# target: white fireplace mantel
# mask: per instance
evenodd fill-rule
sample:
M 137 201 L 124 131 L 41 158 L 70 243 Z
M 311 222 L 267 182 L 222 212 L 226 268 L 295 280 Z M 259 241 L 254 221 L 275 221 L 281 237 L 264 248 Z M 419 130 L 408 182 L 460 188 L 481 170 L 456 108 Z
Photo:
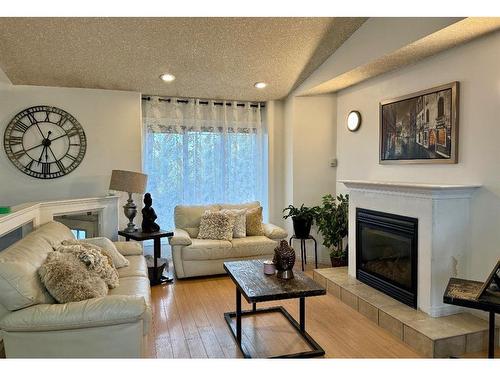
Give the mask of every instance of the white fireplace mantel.
M 432 316 L 448 315 L 457 312 L 457 307 L 443 304 L 442 297 L 450 277 L 462 277 L 466 274 L 470 260 L 470 203 L 472 195 L 482 185 L 476 184 L 455 185 L 445 184 L 427 184 L 349 180 L 339 181 L 349 189 L 349 254 L 348 271 L 351 276 L 356 277 L 356 209 L 361 208 L 406 216 L 418 219 L 418 308 Z
M 467 198 L 471 196 L 475 190 L 476 190 L 482 186 L 479 184 L 467 184 L 463 185 L 451 184 L 431 184 L 417 183 L 395 182 L 369 181 L 359 180 L 340 180 L 339 182 L 344 184 L 347 188 L 368 191 L 377 191 L 401 195 L 402 194 L 413 196 L 419 196 L 426 195 L 437 199 L 456 198 Z

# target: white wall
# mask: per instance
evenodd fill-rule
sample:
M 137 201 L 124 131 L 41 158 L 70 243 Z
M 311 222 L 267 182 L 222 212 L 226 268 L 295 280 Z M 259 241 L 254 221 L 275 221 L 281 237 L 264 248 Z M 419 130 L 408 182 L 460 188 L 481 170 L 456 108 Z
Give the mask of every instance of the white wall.
M 85 197 L 102 196 L 108 193 L 110 174 L 112 169 L 123 169 L 141 172 L 141 97 L 139 93 L 120 91 L 5 85 L 0 87 L 0 134 L 2 134 L 8 123 L 17 113 L 28 107 L 36 105 L 47 105 L 59 107 L 76 117 L 83 127 L 87 137 L 87 151 L 82 163 L 72 172 L 66 176 L 51 180 L 42 180 L 29 177 L 17 169 L 8 159 L 4 151 L 0 151 L 0 205 L 13 205 L 26 202 Z
M 284 182 L 284 206 L 291 204 L 299 206 L 303 203 L 307 206 L 320 205 L 322 196 L 329 193 L 335 194 L 336 169 L 329 166 L 330 159 L 336 155 L 336 104 L 335 95 L 324 95 L 322 96 L 300 97 L 289 97 L 285 102 L 284 114 L 285 118 L 285 125 L 283 137 L 285 141 L 284 150 L 285 154 L 283 171 L 285 171 Z M 319 246 L 319 258 L 324 262 L 328 262 L 329 256 L 328 252 L 323 246 Z M 293 234 L 291 219 L 286 221 L 286 227 L 290 235 Z M 322 241 L 317 233 L 313 232 L 320 245 Z M 313 257 L 313 251 L 309 249 L 308 256 Z M 309 242 L 308 249 L 312 248 L 313 243 Z M 295 247 L 299 246 L 298 242 Z
M 472 253 L 468 260 L 466 275 L 458 275 L 483 281 L 500 256 L 500 73 L 498 66 L 500 59 L 500 31 L 447 51 L 409 67 L 372 79 L 337 93 L 337 148 L 339 160 L 337 180 L 346 179 L 463 184 L 478 183 L 484 185 L 472 198 Z M 391 98 L 439 85 L 453 81 L 460 81 L 459 163 L 450 165 L 382 165 L 378 164 L 379 130 L 379 102 L 384 99 Z M 359 110 L 364 118 L 359 132 L 352 133 L 347 130 L 345 120 L 349 110 Z M 346 191 L 342 184 L 338 184 L 338 190 Z

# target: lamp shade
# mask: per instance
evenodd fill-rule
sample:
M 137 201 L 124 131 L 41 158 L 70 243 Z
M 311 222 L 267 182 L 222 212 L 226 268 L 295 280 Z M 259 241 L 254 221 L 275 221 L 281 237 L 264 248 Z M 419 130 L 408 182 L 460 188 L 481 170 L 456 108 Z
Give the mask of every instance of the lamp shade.
M 112 170 L 112 172 L 109 189 L 114 190 L 131 193 L 144 193 L 146 188 L 147 179 L 147 175 L 141 173 L 129 171 L 121 170 Z

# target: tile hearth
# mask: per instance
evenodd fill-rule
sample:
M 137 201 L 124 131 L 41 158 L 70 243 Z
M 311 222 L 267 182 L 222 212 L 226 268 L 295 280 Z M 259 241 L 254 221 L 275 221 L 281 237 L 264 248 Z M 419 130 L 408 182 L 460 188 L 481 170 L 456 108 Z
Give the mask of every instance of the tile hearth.
M 347 266 L 337 268 L 314 269 L 313 278 L 327 289 L 327 293 L 333 295 L 375 323 L 403 341 L 419 353 L 427 357 L 444 358 L 451 356 L 459 356 L 469 352 L 477 352 L 485 349 L 487 344 L 487 337 L 488 322 L 469 313 L 460 313 L 443 317 L 434 318 L 423 312 L 412 308 L 386 295 L 348 275 Z M 497 328 L 496 337 L 497 347 L 499 344 L 499 328 Z

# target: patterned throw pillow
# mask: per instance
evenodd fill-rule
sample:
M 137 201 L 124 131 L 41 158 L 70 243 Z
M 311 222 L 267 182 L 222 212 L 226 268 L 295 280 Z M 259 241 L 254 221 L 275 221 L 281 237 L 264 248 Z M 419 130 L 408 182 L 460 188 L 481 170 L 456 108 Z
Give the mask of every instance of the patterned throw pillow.
M 235 218 L 235 223 L 233 229 L 233 238 L 241 238 L 246 237 L 246 213 L 247 209 L 223 209 L 219 212 L 224 213 L 225 213 L 229 215 L 233 215 Z
M 246 213 L 246 236 L 260 236 L 264 235 L 263 220 L 262 207 L 255 207 L 257 208 L 248 209 Z
M 198 237 L 200 239 L 225 240 L 230 241 L 233 237 L 233 229 L 235 221 L 235 216 L 226 214 L 219 211 L 205 211 L 201 218 L 200 227 Z

